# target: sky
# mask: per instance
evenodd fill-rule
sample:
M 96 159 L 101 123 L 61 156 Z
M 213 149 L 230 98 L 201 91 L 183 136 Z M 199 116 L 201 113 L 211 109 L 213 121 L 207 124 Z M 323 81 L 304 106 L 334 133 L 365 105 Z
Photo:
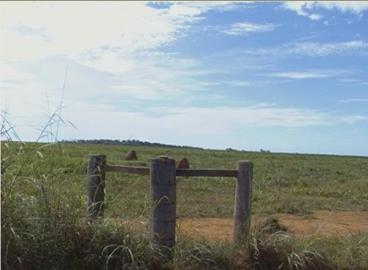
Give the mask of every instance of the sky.
M 311 153 L 368 156 L 368 1 L 290 2 L 180 2 L 0 2 L 0 82 L 2 115 L 14 128 L 23 141 L 50 140 L 50 136 L 39 137 L 54 111 L 64 120 L 59 125 L 53 124 L 48 128 L 58 140 L 87 139 L 133 139 L 170 144 L 195 146 L 218 149 L 232 148 L 242 150 L 269 150 L 274 152 Z

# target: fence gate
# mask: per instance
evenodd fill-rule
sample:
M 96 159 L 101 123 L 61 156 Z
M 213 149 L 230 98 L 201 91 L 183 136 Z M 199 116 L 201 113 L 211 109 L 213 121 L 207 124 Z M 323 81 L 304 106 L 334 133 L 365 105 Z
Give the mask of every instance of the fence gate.
M 115 172 L 150 175 L 150 204 L 151 208 L 150 219 L 150 238 L 153 245 L 157 247 L 172 248 L 175 244 L 176 216 L 176 176 L 194 176 L 217 177 L 232 177 L 236 178 L 236 184 L 234 206 L 234 216 L 233 239 L 235 243 L 239 244 L 245 241 L 249 233 L 251 216 L 251 185 L 253 173 L 253 166 L 251 161 L 238 161 L 236 170 L 191 169 L 176 169 L 175 160 L 171 159 L 166 156 L 161 156 L 150 161 L 149 167 L 142 167 L 111 165 L 106 164 L 106 155 L 91 155 L 87 165 L 87 217 L 89 221 L 103 218 L 104 208 L 104 202 L 105 176 L 106 172 Z

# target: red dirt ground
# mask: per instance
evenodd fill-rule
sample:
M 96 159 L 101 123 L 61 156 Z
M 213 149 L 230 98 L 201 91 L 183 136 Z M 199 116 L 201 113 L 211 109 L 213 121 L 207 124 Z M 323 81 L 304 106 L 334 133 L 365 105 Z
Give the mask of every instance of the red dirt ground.
M 332 237 L 358 233 L 368 233 L 368 211 L 316 211 L 308 216 L 297 216 L 289 214 L 257 215 L 252 215 L 252 228 L 258 227 L 268 218 L 272 217 L 277 219 L 279 224 L 286 227 L 286 232 L 299 237 L 312 235 Z M 212 241 L 232 241 L 232 236 L 233 220 L 226 218 L 177 218 L 177 232 L 179 238 L 201 238 Z M 120 223 L 128 224 L 137 229 L 142 229 L 147 226 L 147 222 L 135 220 L 124 221 L 120 220 Z
M 276 218 L 280 224 L 286 227 L 287 233 L 297 236 L 317 235 L 320 236 L 340 236 L 357 233 L 368 233 L 368 212 L 338 211 L 331 212 L 329 211 L 315 211 L 311 216 L 297 216 L 289 214 L 278 214 L 272 215 L 272 217 Z M 210 218 L 188 219 L 177 219 L 179 237 L 180 236 L 202 238 L 214 241 L 231 241 L 232 235 L 233 219 L 217 218 Z M 252 228 L 258 226 L 268 218 L 271 216 L 254 215 L 252 217 Z

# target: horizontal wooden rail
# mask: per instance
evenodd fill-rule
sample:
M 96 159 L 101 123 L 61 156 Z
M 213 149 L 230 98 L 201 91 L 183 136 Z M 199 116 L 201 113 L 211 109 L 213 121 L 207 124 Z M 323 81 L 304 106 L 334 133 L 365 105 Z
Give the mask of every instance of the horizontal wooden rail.
M 150 171 L 148 167 L 130 166 L 112 165 L 106 165 L 106 171 L 118 172 L 125 173 L 138 174 L 145 175 L 149 175 Z
M 176 175 L 179 176 L 194 176 L 213 177 L 237 177 L 238 175 L 238 171 L 236 170 L 223 170 L 203 169 L 177 169 L 176 171 Z
M 176 176 L 186 176 L 209 177 L 237 177 L 238 175 L 238 171 L 236 170 L 223 170 L 203 169 L 177 169 L 176 172 Z M 110 165 L 106 165 L 106 171 L 126 173 L 146 175 L 149 175 L 150 171 L 149 167 L 132 166 Z

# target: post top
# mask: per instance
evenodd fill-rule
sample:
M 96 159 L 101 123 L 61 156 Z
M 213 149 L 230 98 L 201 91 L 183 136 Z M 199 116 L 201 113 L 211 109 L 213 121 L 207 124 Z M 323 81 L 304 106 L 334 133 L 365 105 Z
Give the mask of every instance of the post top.
M 89 158 L 99 158 L 106 159 L 106 155 L 100 154 L 91 154 L 90 153 Z
M 161 155 L 157 157 L 150 160 L 150 162 L 174 162 L 175 164 L 175 160 L 170 158 L 169 157 L 164 155 Z
M 248 160 L 240 160 L 236 162 L 238 163 L 236 164 L 241 165 L 248 165 L 252 166 L 253 165 L 252 161 Z

